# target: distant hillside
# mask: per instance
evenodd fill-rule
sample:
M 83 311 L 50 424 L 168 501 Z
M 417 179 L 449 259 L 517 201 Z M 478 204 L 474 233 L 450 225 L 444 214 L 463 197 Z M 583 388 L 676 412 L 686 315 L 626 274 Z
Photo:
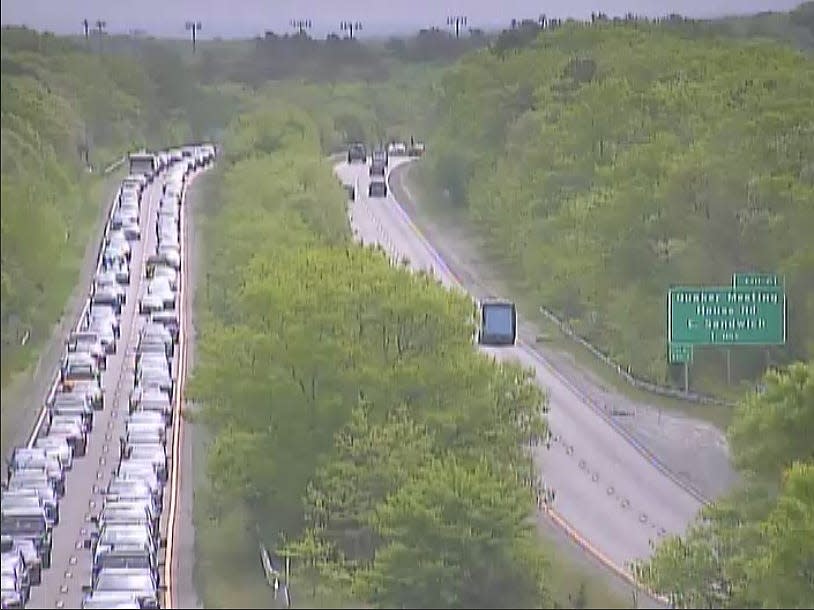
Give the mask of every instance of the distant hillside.
M 786 276 L 790 306 L 788 346 L 768 351 L 776 362 L 810 358 L 814 351 L 814 164 L 814 63 L 803 54 L 775 43 L 725 39 L 704 31 L 690 37 L 693 24 L 603 23 L 565 25 L 524 39 L 504 33 L 490 50 L 469 55 L 445 75 L 434 99 L 438 110 L 426 160 L 430 177 L 480 225 L 492 251 L 513 264 L 518 279 L 536 301 L 554 310 L 585 336 L 642 376 L 680 383 L 679 370 L 666 364 L 665 298 L 670 284 L 728 284 L 733 271 L 747 269 L 774 271 Z M 697 387 L 710 389 L 726 376 L 722 351 L 706 349 L 696 352 L 694 368 Z M 733 349 L 734 376 L 748 379 L 760 373 L 767 359 L 763 349 Z
M 729 17 L 702 23 L 699 29 L 703 30 L 712 35 L 722 35 L 740 38 L 765 38 L 785 42 L 804 50 L 814 50 L 814 2 L 810 1 L 800 5 L 794 10 L 788 13 L 780 12 L 766 12 L 747 16 Z

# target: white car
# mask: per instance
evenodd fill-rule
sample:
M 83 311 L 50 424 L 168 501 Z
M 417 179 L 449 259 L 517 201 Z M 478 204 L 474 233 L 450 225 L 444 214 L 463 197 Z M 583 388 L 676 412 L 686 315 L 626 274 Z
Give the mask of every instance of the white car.
M 181 262 L 180 255 L 180 248 L 171 244 L 163 244 L 158 247 L 157 254 L 158 256 L 162 257 L 166 264 L 176 270 L 179 270 Z
M 144 314 L 164 310 L 164 300 L 162 296 L 158 294 L 147 293 L 141 297 L 139 308 L 140 313 Z
M 115 256 L 109 257 L 111 258 L 105 257 L 103 264 L 103 271 L 109 271 L 113 273 L 116 279 L 119 284 L 128 285 L 130 282 L 130 270 L 126 259 Z
M 123 223 L 121 228 L 124 234 L 128 241 L 137 241 L 141 239 L 141 230 L 139 224 L 136 222 L 127 222 Z
M 119 229 L 111 231 L 108 236 L 106 249 L 115 249 L 121 252 L 128 261 L 130 260 L 132 254 L 132 250 L 129 242 L 123 231 Z
M 73 463 L 73 451 L 66 440 L 57 437 L 43 436 L 36 439 L 34 447 L 44 449 L 47 455 L 55 455 L 66 470 L 72 469 Z
M 115 268 L 104 268 L 95 274 L 94 283 L 94 289 L 108 288 L 117 293 L 120 303 L 124 304 L 126 301 L 126 290 L 123 285 L 119 282 Z
M 174 292 L 178 287 L 178 272 L 170 266 L 161 264 L 159 264 L 154 267 L 152 278 L 165 278 L 168 280 L 169 286 Z
M 393 142 L 388 147 L 388 154 L 395 156 L 406 156 L 407 152 L 407 148 L 405 143 L 401 142 Z

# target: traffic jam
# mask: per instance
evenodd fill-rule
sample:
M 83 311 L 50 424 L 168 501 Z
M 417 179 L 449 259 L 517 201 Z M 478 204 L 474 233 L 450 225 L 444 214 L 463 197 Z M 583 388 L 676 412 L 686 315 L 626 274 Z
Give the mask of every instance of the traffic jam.
M 162 536 L 165 488 L 171 475 L 173 424 L 180 406 L 178 387 L 180 346 L 183 310 L 182 285 L 183 228 L 182 213 L 187 186 L 194 175 L 215 162 L 215 147 L 207 144 L 186 146 L 153 153 L 142 151 L 129 155 L 129 175 L 121 181 L 109 212 L 89 293 L 76 327 L 66 339 L 64 355 L 44 405 L 36 405 L 39 416 L 29 440 L 6 457 L 7 478 L 2 484 L 2 608 L 47 607 L 119 608 L 158 608 L 164 605 L 162 575 L 166 541 Z

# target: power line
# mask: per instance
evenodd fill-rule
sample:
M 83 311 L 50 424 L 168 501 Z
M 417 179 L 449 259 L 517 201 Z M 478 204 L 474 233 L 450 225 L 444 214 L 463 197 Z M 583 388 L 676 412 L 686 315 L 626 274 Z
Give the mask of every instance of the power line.
M 362 31 L 362 23 L 358 21 L 353 22 L 351 21 L 342 21 L 340 24 L 340 30 L 348 32 L 350 40 L 354 38 L 354 31 Z
M 194 54 L 196 50 L 197 33 L 202 29 L 202 23 L 199 21 L 187 21 L 185 25 L 185 29 L 191 32 L 193 51 Z
M 291 19 L 290 22 L 290 26 L 298 30 L 298 34 L 303 34 L 306 29 L 311 29 L 312 23 L 310 19 Z
M 448 16 L 447 19 L 447 26 L 455 26 L 455 32 L 456 38 L 459 38 L 460 30 L 460 26 L 466 26 L 468 21 L 466 16 Z

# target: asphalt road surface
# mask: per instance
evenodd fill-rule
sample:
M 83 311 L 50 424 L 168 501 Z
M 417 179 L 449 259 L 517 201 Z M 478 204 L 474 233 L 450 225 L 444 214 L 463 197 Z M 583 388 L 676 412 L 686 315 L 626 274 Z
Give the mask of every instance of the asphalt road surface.
M 95 412 L 94 426 L 88 438 L 87 455 L 75 460 L 73 468 L 66 476 L 66 493 L 60 502 L 60 524 L 53 529 L 52 569 L 43 571 L 42 585 L 33 588 L 28 608 L 80 608 L 83 596 L 82 587 L 90 583 L 92 559 L 90 550 L 83 548 L 83 543 L 95 529 L 89 518 L 100 511 L 103 503 L 103 492 L 119 462 L 119 439 L 124 433 L 129 398 L 134 379 L 136 346 L 140 330 L 147 317 L 138 314 L 138 304 L 147 284 L 144 275 L 146 257 L 155 251 L 157 213 L 165 174 L 161 174 L 143 192 L 140 215 L 141 240 L 131 242 L 130 283 L 127 287 L 127 298 L 120 317 L 121 334 L 115 354 L 108 356 L 102 382 L 105 400 L 104 410 Z M 164 508 L 161 519 L 162 537 L 166 537 L 172 487 L 172 475 L 164 491 Z M 172 460 L 174 429 L 181 421 L 176 412 L 173 428 L 167 430 L 167 456 Z M 182 297 L 185 287 L 178 291 L 179 311 L 186 313 Z M 173 363 L 173 377 L 178 380 L 178 348 Z M 181 384 L 176 382 L 176 395 L 181 391 Z M 180 281 L 185 284 L 188 279 L 183 275 Z M 163 550 L 158 560 L 163 563 Z
M 535 371 L 538 382 L 548 393 L 550 410 L 548 420 L 553 437 L 549 450 L 543 445 L 534 449 L 535 460 L 544 476 L 544 482 L 556 491 L 551 517 L 560 525 L 568 527 L 594 555 L 600 556 L 608 567 L 625 570 L 629 562 L 650 555 L 653 543 L 666 534 L 682 532 L 702 506 L 701 501 L 679 484 L 651 459 L 638 450 L 586 401 L 578 391 L 531 348 L 520 344 L 509 348 L 482 348 L 486 353 L 500 360 L 514 360 Z M 367 243 L 381 243 L 393 260 L 408 259 L 410 267 L 428 271 L 450 288 L 461 289 L 455 277 L 430 244 L 422 237 L 389 191 L 386 198 L 368 198 L 368 165 L 339 163 L 334 170 L 343 182 L 357 184 L 356 200 L 350 207 L 350 219 L 357 238 Z M 391 158 L 389 171 L 407 160 Z

